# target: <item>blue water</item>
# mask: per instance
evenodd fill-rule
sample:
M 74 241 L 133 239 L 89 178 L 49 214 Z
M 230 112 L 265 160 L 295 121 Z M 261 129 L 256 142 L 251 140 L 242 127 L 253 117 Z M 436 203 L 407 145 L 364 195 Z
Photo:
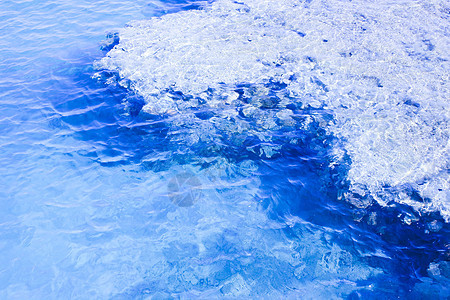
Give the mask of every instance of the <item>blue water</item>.
M 275 82 L 267 82 L 268 95 L 261 106 L 262 117 L 247 114 L 242 107 L 236 119 L 216 120 L 216 110 L 201 106 L 187 110 L 191 114 L 152 115 L 141 113 L 146 100 L 134 90 L 114 83 L 119 75 L 104 71 L 100 77 L 93 65 L 120 41 L 119 31 L 127 22 L 203 8 L 209 2 L 169 1 L 66 1 L 50 0 L 46 1 L 0 1 L 0 202 L 0 299 L 142 299 L 203 298 L 398 299 L 448 299 L 450 295 L 450 228 L 439 211 L 418 211 L 406 204 L 392 201 L 387 207 L 372 201 L 370 205 L 355 205 L 366 201 L 363 196 L 354 194 L 354 202 L 343 201 L 350 189 L 348 174 L 353 160 L 346 154 L 336 165 L 333 152 L 342 142 L 320 124 L 333 119 L 333 112 L 323 107 L 288 106 L 296 122 L 268 129 L 271 139 L 260 138 L 257 128 L 267 112 L 277 111 L 286 86 Z M 240 82 L 235 89 L 243 106 L 253 103 L 258 87 Z M 428 201 L 411 187 L 404 192 L 421 203 Z M 190 95 L 175 93 L 183 101 L 190 101 Z

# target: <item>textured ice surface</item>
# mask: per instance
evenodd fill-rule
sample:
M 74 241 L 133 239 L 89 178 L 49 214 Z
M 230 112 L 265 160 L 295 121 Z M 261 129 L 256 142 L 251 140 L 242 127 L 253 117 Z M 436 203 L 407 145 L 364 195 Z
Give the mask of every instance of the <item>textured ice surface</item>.
M 350 155 L 351 165 L 348 175 L 352 191 L 362 196 L 369 195 L 383 205 L 392 200 L 412 205 L 418 209 L 431 210 L 439 209 L 446 218 L 450 217 L 449 172 L 449 130 L 450 108 L 448 102 L 450 45 L 449 41 L 450 7 L 447 1 L 337 1 L 247 0 L 239 2 L 220 0 L 202 10 L 185 11 L 131 23 L 119 32 L 120 43 L 98 63 L 97 67 L 119 73 L 121 84 L 131 87 L 146 100 L 144 111 L 152 114 L 185 113 L 192 107 L 209 108 L 216 112 L 218 119 L 235 121 L 237 112 L 259 120 L 261 135 L 268 129 L 292 125 L 291 107 L 327 109 L 333 116 L 332 121 L 320 121 L 321 125 L 340 140 L 340 146 L 336 146 L 336 159 L 340 158 L 340 147 Z M 283 88 L 277 95 L 276 111 L 271 115 L 263 109 L 272 92 L 266 92 L 273 83 Z M 256 87 L 251 96 L 261 100 L 243 106 L 239 92 L 241 84 Z M 418 191 L 420 196 L 414 200 L 407 191 Z M 277 149 L 267 149 L 268 157 Z

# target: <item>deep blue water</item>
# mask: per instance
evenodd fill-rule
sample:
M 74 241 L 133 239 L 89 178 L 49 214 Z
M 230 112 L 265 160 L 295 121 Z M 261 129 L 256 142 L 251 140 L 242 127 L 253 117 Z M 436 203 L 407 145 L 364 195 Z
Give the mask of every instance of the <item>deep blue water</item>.
M 98 79 L 94 66 L 121 38 L 117 33 L 127 22 L 202 7 L 207 2 L 163 1 L 1 1 L 0 6 L 0 100 L 0 168 L 1 172 L 0 249 L 0 299 L 142 299 L 202 298 L 401 299 L 448 299 L 450 295 L 450 228 L 439 212 L 419 212 L 406 204 L 392 202 L 386 207 L 375 203 L 358 207 L 355 203 L 365 201 L 364 196 L 355 194 L 353 203 L 344 200 L 350 192 L 348 174 L 352 161 L 347 155 L 335 165 L 332 152 L 342 142 L 321 126 L 321 121 L 333 119 L 333 112 L 324 108 L 289 106 L 297 122 L 266 130 L 272 135 L 269 141 L 248 133 L 260 125 L 258 117 L 246 115 L 244 108 L 257 96 L 253 84 L 238 84 L 234 89 L 239 94 L 238 119 L 248 131 L 233 131 L 236 122 L 215 123 L 216 110 L 201 106 L 188 110 L 192 118 L 177 114 L 151 115 L 140 112 L 146 100 L 133 90 L 114 83 L 118 75 L 104 71 Z M 269 91 L 261 108 L 264 113 L 277 110 L 285 89 L 282 83 L 270 82 L 265 86 Z M 428 201 L 411 188 L 405 192 L 418 201 Z M 178 92 L 179 101 L 190 101 L 191 96 Z

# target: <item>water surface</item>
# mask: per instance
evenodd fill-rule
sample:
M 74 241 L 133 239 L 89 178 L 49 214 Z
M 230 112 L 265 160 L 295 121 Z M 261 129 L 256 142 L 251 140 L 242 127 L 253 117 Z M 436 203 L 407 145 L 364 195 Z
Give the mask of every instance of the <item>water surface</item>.
M 448 26 L 448 8 L 444 2 L 391 5 L 316 1 L 268 3 L 248 1 L 244 3 L 167 1 L 52 1 L 3 1 L 0 5 L 1 48 L 0 53 L 0 167 L 1 175 L 0 248 L 0 296 L 6 299 L 114 298 L 302 298 L 325 299 L 448 298 L 449 277 L 448 180 L 447 156 L 448 126 L 445 77 L 449 71 L 443 34 Z M 388 31 L 392 16 L 409 20 L 404 40 L 398 40 L 394 30 Z M 324 36 L 324 32 L 341 28 L 342 36 Z M 415 74 L 414 81 L 394 77 L 400 69 L 406 77 Z M 380 36 L 389 33 L 393 42 L 386 46 Z M 393 58 L 390 73 L 380 61 Z M 428 21 L 417 25 L 420 13 L 428 15 Z M 372 60 L 372 73 L 361 70 Z M 382 52 L 385 45 L 394 55 Z

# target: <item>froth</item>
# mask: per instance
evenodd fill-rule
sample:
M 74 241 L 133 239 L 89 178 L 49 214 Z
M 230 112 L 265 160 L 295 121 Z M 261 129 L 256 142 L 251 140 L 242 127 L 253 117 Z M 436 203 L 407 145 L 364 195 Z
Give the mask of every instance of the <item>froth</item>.
M 219 0 L 202 10 L 191 10 L 131 23 L 119 32 L 120 42 L 98 64 L 99 68 L 117 72 L 122 80 L 147 101 L 144 111 L 157 114 L 172 112 L 184 112 L 186 108 L 198 105 L 198 101 L 177 100 L 173 93 L 180 93 L 204 100 L 202 105 L 213 108 L 231 104 L 238 98 L 235 91 L 238 85 L 267 86 L 270 82 L 284 86 L 284 100 L 278 105 L 282 109 L 272 116 L 279 126 L 290 123 L 288 104 L 330 110 L 334 120 L 322 124 L 330 133 L 339 138 L 340 144 L 350 156 L 351 162 L 348 178 L 354 193 L 368 193 L 381 204 L 393 201 L 412 204 L 419 209 L 430 210 L 440 209 L 445 218 L 450 218 L 449 175 L 449 121 L 448 86 L 450 50 L 448 37 L 450 7 L 446 1 L 355 1 L 351 2 L 337 1 L 246 0 L 238 3 L 226 0 Z M 423 201 L 417 201 L 401 192 L 410 189 L 418 191 Z

